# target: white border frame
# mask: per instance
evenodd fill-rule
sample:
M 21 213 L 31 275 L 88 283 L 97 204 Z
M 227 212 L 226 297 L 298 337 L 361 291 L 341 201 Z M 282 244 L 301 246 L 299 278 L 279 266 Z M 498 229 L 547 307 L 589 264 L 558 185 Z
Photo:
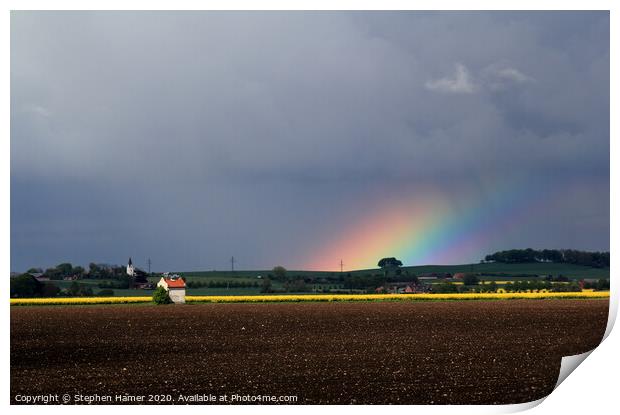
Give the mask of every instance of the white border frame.
M 390 0 L 379 1 L 359 0 L 341 0 L 337 1 L 315 0 L 286 1 L 280 0 L 253 1 L 249 0 L 211 1 L 186 0 L 170 1 L 159 0 L 145 1 L 95 0 L 87 3 L 74 0 L 44 1 L 18 1 L 10 0 L 3 3 L 5 7 L 0 26 L 0 46 L 4 60 L 1 67 L 3 100 L 1 101 L 3 138 L 0 154 L 3 177 L 1 182 L 3 196 L 1 223 L 5 232 L 0 253 L 6 279 L 10 270 L 10 133 L 10 10 L 134 10 L 138 9 L 159 10 L 378 10 L 599 10 L 610 10 L 611 41 L 611 91 L 610 114 L 616 114 L 618 98 L 617 83 L 612 75 L 618 73 L 617 28 L 619 23 L 617 2 L 610 0 L 573 1 L 541 0 L 501 1 L 479 0 L 466 2 L 455 0 L 420 1 Z M 560 412 L 564 414 L 581 414 L 586 411 L 603 413 L 615 406 L 617 393 L 613 385 L 620 368 L 616 354 L 620 347 L 620 339 L 616 333 L 610 334 L 618 309 L 617 277 L 611 275 L 612 293 L 606 339 L 591 355 L 582 366 L 546 399 L 526 404 L 489 406 L 389 406 L 390 411 L 404 414 L 413 411 L 420 414 L 483 414 L 516 412 L 534 407 L 532 413 Z M 333 413 L 340 411 L 340 407 L 307 405 L 293 406 L 178 406 L 127 406 L 123 405 L 105 406 L 10 406 L 10 365 L 9 336 L 3 336 L 1 355 L 3 371 L 1 391 L 2 405 L 12 413 L 29 415 L 36 412 L 56 414 L 80 414 L 87 413 L 106 414 L 115 410 L 164 415 L 171 410 L 182 414 L 212 412 L 227 414 L 241 411 L 267 415 L 292 411 L 309 414 L 318 410 Z M 618 169 L 614 163 L 618 158 L 618 146 L 611 137 L 617 137 L 617 123 L 612 116 L 610 134 L 611 168 L 610 210 L 611 218 L 610 251 L 616 251 L 618 222 L 612 213 L 619 211 L 618 193 L 614 185 L 618 183 Z M 2 332 L 7 333 L 10 327 L 10 307 L 7 301 L 2 314 Z M 352 409 L 359 413 L 378 413 L 388 408 L 383 406 L 356 406 Z M 1 284 L 0 298 L 9 299 L 8 284 Z M 619 260 L 613 255 L 611 269 L 618 270 Z

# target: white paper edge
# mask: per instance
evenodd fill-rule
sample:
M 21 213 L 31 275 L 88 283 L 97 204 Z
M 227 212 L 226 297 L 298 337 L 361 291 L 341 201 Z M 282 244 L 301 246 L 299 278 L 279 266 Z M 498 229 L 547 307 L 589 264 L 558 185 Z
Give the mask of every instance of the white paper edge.
M 558 378 L 554 390 L 584 361 L 594 350 L 593 349 L 589 351 L 581 354 L 562 357 L 560 370 Z

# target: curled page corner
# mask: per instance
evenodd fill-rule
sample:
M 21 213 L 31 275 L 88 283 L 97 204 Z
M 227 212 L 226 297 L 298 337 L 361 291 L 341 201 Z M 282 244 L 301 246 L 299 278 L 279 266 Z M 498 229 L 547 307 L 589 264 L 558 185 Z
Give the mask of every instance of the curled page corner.
M 619 306 L 618 308 L 619 299 L 618 295 L 616 295 L 614 290 L 612 295 L 610 291 L 609 307 L 608 318 L 606 329 L 602 341 L 603 341 L 607 338 L 614 326 Z
M 554 390 L 584 361 L 593 351 L 594 349 L 589 351 L 581 354 L 562 357 L 560 371 Z
M 523 403 L 515 404 L 511 404 L 503 406 L 500 413 L 514 413 L 526 411 L 538 406 L 548 397 L 545 396 L 541 398 L 533 401 Z
M 562 357 L 560 370 L 557 381 L 553 390 L 555 390 L 578 366 L 595 350 L 594 349 L 581 354 Z M 541 404 L 549 395 L 547 395 L 537 400 L 519 404 L 507 405 L 503 413 L 511 413 L 520 412 L 531 409 Z

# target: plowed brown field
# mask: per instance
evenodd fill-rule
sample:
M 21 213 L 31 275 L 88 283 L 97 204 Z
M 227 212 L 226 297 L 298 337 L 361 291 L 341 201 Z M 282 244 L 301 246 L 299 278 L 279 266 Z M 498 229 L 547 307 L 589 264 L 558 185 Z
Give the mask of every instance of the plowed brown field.
M 517 403 L 535 400 L 550 393 L 556 382 L 562 356 L 582 353 L 597 346 L 604 333 L 608 311 L 608 300 L 513 300 L 507 301 L 332 303 L 218 304 L 155 306 L 85 306 L 11 307 L 11 400 L 16 403 L 25 396 L 48 394 L 69 394 L 68 403 L 75 403 L 75 394 L 117 397 L 121 395 L 145 396 L 141 403 L 149 403 L 149 395 L 171 396 L 167 403 L 180 403 L 179 396 L 227 395 L 229 403 L 232 395 L 294 395 L 301 404 L 429 404 L 474 404 Z

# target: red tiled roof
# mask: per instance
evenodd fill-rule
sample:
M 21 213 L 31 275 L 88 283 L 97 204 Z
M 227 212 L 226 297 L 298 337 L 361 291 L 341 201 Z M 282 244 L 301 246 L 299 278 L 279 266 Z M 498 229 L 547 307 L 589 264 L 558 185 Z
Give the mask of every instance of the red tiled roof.
M 184 288 L 186 287 L 185 282 L 184 280 L 180 278 L 176 279 L 164 278 L 164 280 L 170 289 L 171 288 Z

